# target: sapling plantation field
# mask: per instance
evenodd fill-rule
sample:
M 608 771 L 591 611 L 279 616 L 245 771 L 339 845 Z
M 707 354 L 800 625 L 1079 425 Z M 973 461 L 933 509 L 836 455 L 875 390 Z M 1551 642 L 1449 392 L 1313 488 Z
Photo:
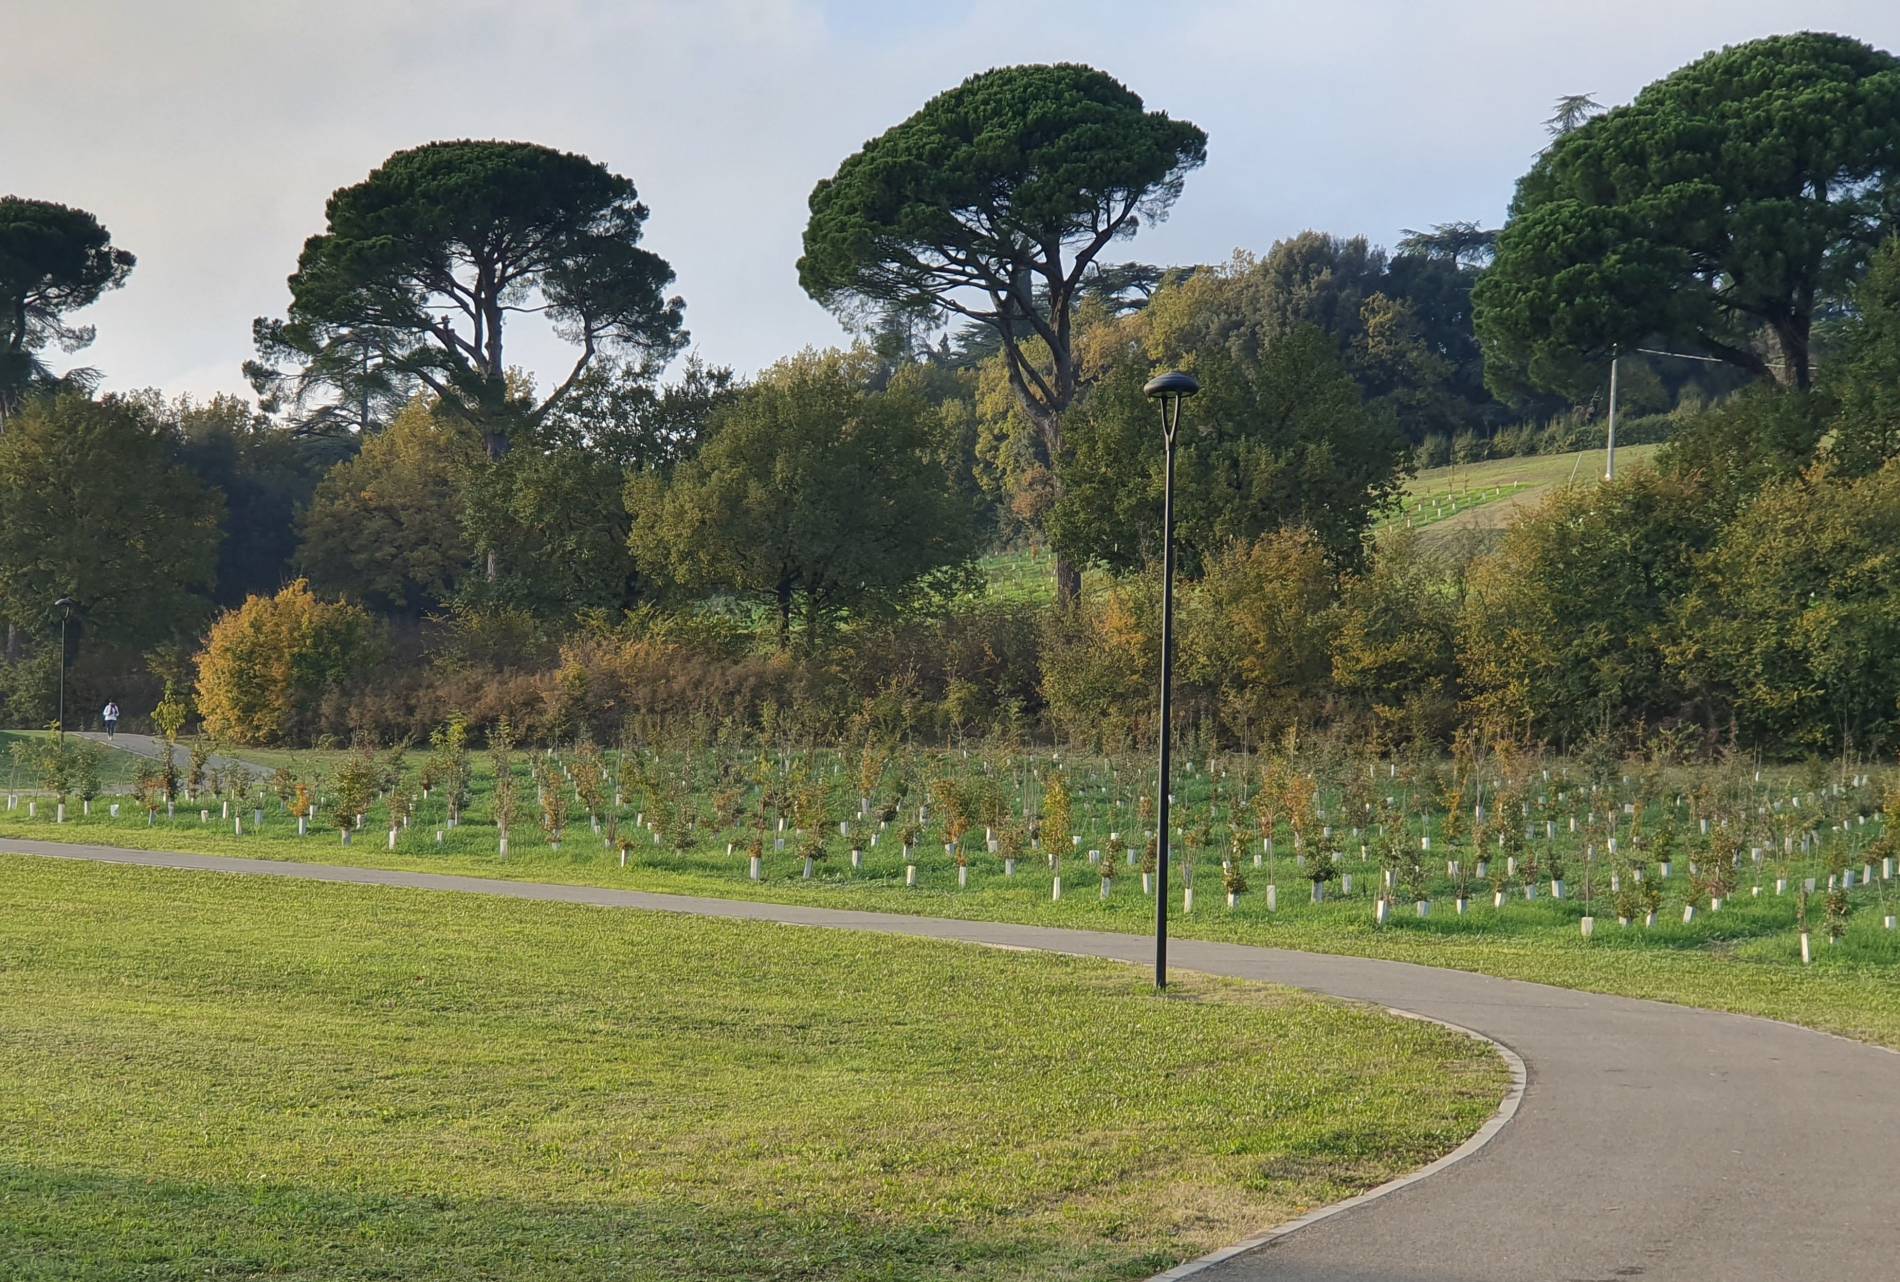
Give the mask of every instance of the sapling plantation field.
M 226 1278 L 439 1280 L 499 1277 L 950 1279 L 1137 1277 L 1420 1164 L 1458 1144 L 1498 1107 L 1507 1073 L 1487 1046 L 1439 1027 L 1259 985 L 1185 977 L 1162 998 L 1132 966 L 880 936 L 455 895 L 0 857 L 0 1272 L 12 1282 Z
M 1900 1047 L 1900 852 L 1886 822 L 1894 779 L 1852 763 L 1679 765 L 1664 752 L 1639 760 L 1571 760 L 1463 745 L 1450 758 L 1373 759 L 1324 740 L 1289 751 L 1223 755 L 1185 744 L 1176 782 L 1172 913 L 1180 934 L 1397 958 L 1569 986 L 1772 1016 Z M 171 770 L 148 764 L 133 795 L 53 823 L 54 807 L 10 795 L 0 835 L 372 865 L 1129 931 L 1149 930 L 1154 907 L 1153 773 L 1145 756 L 1085 756 L 997 743 L 931 751 L 873 739 L 854 752 L 702 729 L 609 750 L 587 742 L 528 750 L 499 740 L 478 751 L 451 725 L 428 747 L 277 754 L 256 768 L 211 769 L 203 746 Z

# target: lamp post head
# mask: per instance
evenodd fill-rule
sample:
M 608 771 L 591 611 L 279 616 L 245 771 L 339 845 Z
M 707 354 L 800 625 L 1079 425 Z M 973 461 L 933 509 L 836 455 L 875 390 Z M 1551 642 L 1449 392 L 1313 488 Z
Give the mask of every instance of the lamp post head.
M 76 601 L 69 597 L 61 597 L 53 603 L 55 607 L 68 613 L 78 605 Z
M 1200 386 L 1197 380 L 1189 374 L 1176 371 L 1159 375 L 1147 382 L 1144 388 L 1144 394 L 1154 398 L 1180 398 L 1195 395 L 1199 390 Z

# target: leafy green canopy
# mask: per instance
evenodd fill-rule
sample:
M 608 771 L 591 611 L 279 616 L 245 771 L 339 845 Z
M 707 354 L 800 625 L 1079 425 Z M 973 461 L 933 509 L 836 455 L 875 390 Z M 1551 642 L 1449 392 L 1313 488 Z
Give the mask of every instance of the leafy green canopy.
M 1291 525 L 1310 526 L 1336 563 L 1357 561 L 1371 513 L 1398 493 L 1406 447 L 1388 408 L 1368 406 L 1328 337 L 1312 326 L 1301 326 L 1269 345 L 1257 363 L 1235 360 L 1215 349 L 1195 352 L 1191 361 L 1205 388 L 1183 414 L 1177 457 L 1176 516 L 1179 551 L 1186 574 L 1194 575 L 1229 542 L 1251 543 L 1263 533 Z M 1154 402 L 1141 390 L 1151 371 L 1142 353 L 1127 353 L 1115 363 L 1071 422 L 1067 484 L 1049 516 L 1050 534 L 1073 555 L 1128 570 L 1159 554 L 1164 461 Z
M 89 212 L 49 202 L 6 196 L 0 198 L 0 418 L 17 410 L 22 399 L 37 387 L 57 386 L 61 380 L 45 367 L 38 354 L 50 344 L 70 353 L 82 349 L 94 339 L 93 327 L 69 325 L 66 314 L 95 302 L 104 292 L 121 286 L 137 261 L 131 253 L 113 246 L 107 229 Z M 65 376 L 68 383 L 91 387 L 93 371 L 80 369 Z
M 1895 547 L 1900 544 L 1900 465 L 1891 463 L 1861 478 L 1768 488 L 1723 531 L 1717 544 L 1699 564 L 1695 586 L 1675 607 L 1680 642 L 1672 655 L 1701 697 L 1719 711 L 1728 711 L 1746 734 L 1820 750 L 1849 745 L 1876 752 L 1890 744 L 1900 723 L 1900 592 L 1895 592 Z
M 1206 136 L 1198 127 L 1143 108 L 1142 99 L 1111 77 L 1084 65 L 1060 64 L 999 68 L 972 77 L 927 102 L 915 115 L 869 142 L 813 190 L 799 271 L 801 284 L 815 299 L 834 309 L 879 305 L 948 312 L 989 325 L 1000 332 L 1013 386 L 1032 416 L 1059 415 L 1076 393 L 1076 375 L 1070 353 L 1069 308 L 1089 266 L 1110 242 L 1133 235 L 1142 219 L 1160 220 L 1181 192 L 1185 174 L 1205 161 Z M 1046 367 L 1024 351 L 1024 343 L 1046 344 Z
M 285 320 L 260 319 L 254 327 L 261 360 L 246 367 L 261 394 L 285 397 L 300 405 L 323 392 L 337 397 L 316 411 L 351 423 L 370 398 L 423 385 L 483 429 L 492 455 L 505 451 L 510 422 L 536 423 L 559 403 L 602 351 L 665 358 L 683 343 L 681 300 L 663 295 L 674 274 L 665 260 L 638 246 L 647 213 L 629 180 L 582 156 L 518 141 L 436 142 L 394 154 L 362 182 L 336 191 L 326 205 L 327 231 L 308 239 L 289 283 L 293 300 Z M 503 332 L 511 316 L 542 313 L 560 338 L 579 349 L 570 373 L 539 404 L 517 403 L 507 379 Z
M 973 503 L 960 490 L 942 451 L 943 426 L 926 401 L 900 380 L 881 393 L 867 390 L 876 362 L 860 353 L 805 353 L 775 365 L 718 416 L 708 442 L 668 480 L 653 472 L 636 474 L 626 490 L 635 558 L 683 587 L 759 594 L 777 610 L 780 645 L 787 644 L 794 602 L 802 597 L 809 623 L 816 624 L 826 611 L 892 600 L 923 586 L 956 586 L 982 539 Z
M 1490 272 L 1474 291 L 1475 318 L 1492 384 L 1501 394 L 1520 395 L 1529 388 L 1574 389 L 1584 364 L 1653 338 L 1693 346 L 1759 376 L 1779 368 L 1785 381 L 1806 388 L 1810 378 L 1810 330 L 1817 311 L 1844 296 L 1900 213 L 1900 59 L 1845 36 L 1803 33 L 1755 40 L 1705 56 L 1643 90 L 1632 103 L 1585 122 L 1556 140 L 1521 181 Z M 1765 335 L 1779 353 L 1770 359 L 1756 345 Z
M 1824 388 L 1838 398 L 1840 406 L 1828 452 L 1833 470 L 1853 476 L 1871 474 L 1900 453 L 1900 236 L 1883 243 L 1856 295 L 1854 311 L 1841 325 L 1838 356 L 1821 371 Z
M 225 502 L 177 461 L 174 445 L 127 404 L 65 395 L 36 400 L 11 419 L 0 437 L 0 614 L 23 629 L 50 627 L 59 620 L 55 599 L 68 595 L 80 604 L 73 619 L 99 640 L 145 647 L 196 626 L 207 612 L 217 561 Z

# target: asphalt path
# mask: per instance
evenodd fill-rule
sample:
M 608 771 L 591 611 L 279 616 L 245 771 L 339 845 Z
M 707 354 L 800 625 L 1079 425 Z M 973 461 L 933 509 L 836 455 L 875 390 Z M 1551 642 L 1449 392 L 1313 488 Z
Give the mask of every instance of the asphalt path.
M 153 735 L 122 731 L 110 739 L 101 731 L 67 731 L 69 737 L 85 740 L 154 760 L 162 760 L 164 741 Z M 224 754 L 215 754 L 206 760 L 210 768 L 227 770 L 241 765 L 261 780 L 271 773 L 267 767 Z M 177 755 L 181 768 L 188 757 L 188 746 L 180 746 Z
M 1650 1282 L 1900 1277 L 1900 1054 L 1775 1022 L 1399 963 L 1175 938 L 1169 959 L 1181 969 L 1276 983 L 1437 1019 L 1490 1037 L 1522 1059 L 1528 1077 L 1515 1115 L 1483 1145 L 1428 1175 L 1192 1272 L 1197 1282 Z M 1141 936 L 636 892 L 590 887 L 0 839 L 0 851 L 171 868 L 437 890 L 870 931 L 1152 963 L 1152 943 Z

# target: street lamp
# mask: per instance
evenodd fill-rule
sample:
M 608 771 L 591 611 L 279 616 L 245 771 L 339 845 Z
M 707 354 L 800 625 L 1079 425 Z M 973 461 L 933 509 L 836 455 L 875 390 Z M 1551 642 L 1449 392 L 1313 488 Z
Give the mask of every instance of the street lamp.
M 67 627 L 71 613 L 77 604 L 71 597 L 62 597 L 53 604 L 62 611 L 61 626 L 61 645 L 58 708 L 58 736 L 63 742 L 64 722 L 64 699 L 68 658 L 67 637 Z
M 1608 417 L 1606 448 L 1606 461 L 1604 479 L 1608 481 L 1615 481 L 1615 437 L 1618 389 L 1618 366 L 1620 354 L 1613 351 L 1609 388 Z
M 1165 989 L 1170 828 L 1171 728 L 1173 641 L 1173 587 L 1174 565 L 1172 493 L 1175 468 L 1175 448 L 1182 400 L 1199 392 L 1198 381 L 1186 373 L 1170 372 L 1151 379 L 1144 387 L 1145 393 L 1159 402 L 1165 453 L 1163 540 L 1163 601 L 1161 678 L 1159 702 L 1159 761 L 1155 981 L 1157 989 Z

